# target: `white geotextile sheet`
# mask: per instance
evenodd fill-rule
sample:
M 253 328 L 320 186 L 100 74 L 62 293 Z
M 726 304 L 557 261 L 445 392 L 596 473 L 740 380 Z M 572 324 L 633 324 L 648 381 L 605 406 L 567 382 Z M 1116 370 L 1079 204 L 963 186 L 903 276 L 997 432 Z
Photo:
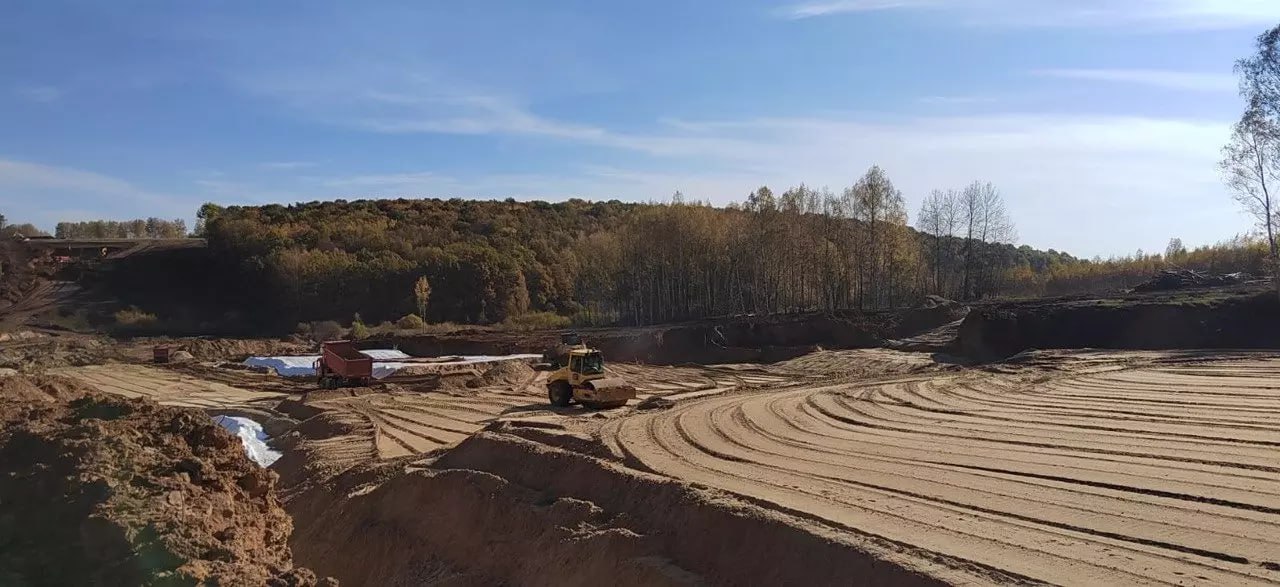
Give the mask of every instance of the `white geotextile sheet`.
M 281 452 L 269 448 L 267 444 L 268 437 L 260 424 L 250 418 L 234 416 L 215 416 L 215 421 L 240 439 L 249 458 L 263 467 L 268 467 L 282 456 Z
M 308 355 L 306 356 L 279 356 L 251 357 L 245 360 L 243 364 L 250 367 L 273 368 L 280 376 L 295 377 L 314 377 L 316 373 L 314 366 L 320 355 Z M 420 366 L 425 363 L 396 362 L 397 359 L 407 359 L 411 357 L 399 350 L 387 349 L 373 349 L 359 351 L 375 360 L 372 375 L 374 379 L 383 379 L 406 367 Z M 541 355 L 533 354 L 515 354 L 498 356 L 478 355 L 458 356 L 460 360 L 434 363 L 429 364 L 441 366 L 452 366 L 511 360 L 537 359 Z
M 312 377 L 316 375 L 315 362 L 320 359 L 320 355 L 307 355 L 303 356 L 274 356 L 250 357 L 243 362 L 245 366 L 264 368 L 273 368 L 280 376 L 293 377 Z M 379 361 L 411 358 L 400 350 L 390 349 L 370 349 L 359 352 Z M 374 378 L 380 379 L 394 373 L 395 369 L 389 369 L 384 366 L 395 363 L 375 363 L 373 374 Z

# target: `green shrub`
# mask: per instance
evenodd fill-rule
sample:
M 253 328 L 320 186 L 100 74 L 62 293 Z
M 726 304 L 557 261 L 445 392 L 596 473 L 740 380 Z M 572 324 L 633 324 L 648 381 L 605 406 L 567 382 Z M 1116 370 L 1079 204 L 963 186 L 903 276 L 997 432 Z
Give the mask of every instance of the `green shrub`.
M 83 308 L 72 309 L 63 307 L 59 309 L 54 316 L 47 317 L 47 321 L 55 326 L 69 331 L 78 332 L 92 332 L 94 329 L 92 321 L 89 318 L 89 311 Z
M 425 327 L 425 321 L 416 314 L 411 313 L 401 318 L 397 321 L 397 326 L 402 329 L 420 330 Z
M 509 318 L 501 323 L 501 328 L 509 330 L 525 331 L 559 329 L 567 327 L 572 323 L 570 318 L 550 312 L 530 312 Z
M 153 314 L 145 312 L 135 307 L 130 307 L 117 311 L 114 316 L 117 325 L 125 327 L 143 329 L 154 327 L 158 322 L 157 317 Z
M 619 320 L 619 314 L 616 312 L 598 312 L 578 311 L 571 319 L 572 326 L 579 327 L 593 327 L 610 326 L 616 324 Z
M 350 330 L 350 338 L 357 340 L 362 340 L 368 338 L 371 334 L 370 329 L 362 322 L 354 322 Z

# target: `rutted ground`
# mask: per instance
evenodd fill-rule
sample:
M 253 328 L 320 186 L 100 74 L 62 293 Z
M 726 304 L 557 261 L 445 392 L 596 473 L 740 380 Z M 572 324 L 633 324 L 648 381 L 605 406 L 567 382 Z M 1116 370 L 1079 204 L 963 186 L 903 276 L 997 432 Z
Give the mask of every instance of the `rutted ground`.
M 278 401 L 287 395 L 286 391 L 270 391 L 257 388 L 279 382 L 265 381 L 250 374 L 235 373 L 221 381 L 212 380 L 210 372 L 197 376 L 175 370 L 144 365 L 112 363 L 108 364 L 64 368 L 50 370 L 51 374 L 67 376 L 106 392 L 133 398 L 148 398 L 165 405 L 211 409 L 248 406 L 262 402 Z
M 610 421 L 601 432 L 605 442 L 637 468 L 728 491 L 829 525 L 912 545 L 957 561 L 969 561 L 1016 577 L 1061 584 L 1204 583 L 1218 585 L 1280 581 L 1280 424 L 1274 417 L 1280 409 L 1280 358 L 1247 355 L 1225 362 L 1172 363 L 1123 368 L 1129 356 L 1080 360 L 1091 374 L 1069 375 L 1036 369 L 1016 375 L 970 371 L 965 373 L 731 395 L 678 404 L 674 409 Z
M 407 390 L 392 379 L 390 389 L 366 393 L 322 392 L 309 398 L 307 404 L 322 409 L 357 414 L 372 423 L 378 456 L 385 459 L 428 452 L 454 445 L 498 419 L 530 420 L 543 419 L 562 420 L 564 415 L 583 415 L 582 408 L 556 409 L 547 404 L 544 374 L 511 366 L 503 381 L 480 380 L 471 387 L 454 385 L 424 392 Z M 788 385 L 794 378 L 749 365 L 656 367 L 633 364 L 616 364 L 609 367 L 610 373 L 637 385 L 639 402 L 656 396 L 676 400 L 723 393 L 739 388 Z M 633 410 L 625 409 L 597 413 L 606 418 L 619 417 Z
M 543 375 L 522 364 L 507 364 L 501 368 L 465 377 L 446 377 L 444 384 L 429 377 L 429 385 L 417 385 L 422 378 L 388 379 L 388 384 L 370 389 L 317 391 L 309 380 L 298 380 L 200 365 L 162 366 L 122 363 L 109 363 L 49 370 L 108 392 L 130 397 L 145 397 L 166 405 L 190 407 L 228 413 L 273 411 L 279 402 L 288 398 L 308 406 L 304 414 L 289 414 L 303 420 L 319 411 L 331 412 L 330 417 L 364 423 L 358 427 L 371 435 L 378 457 L 386 459 L 428 452 L 456 444 L 497 419 L 537 419 L 582 414 L 582 408 L 555 409 L 547 405 Z M 659 367 L 631 364 L 610 365 L 610 373 L 637 384 L 640 400 L 657 397 L 679 400 L 728 392 L 737 389 L 795 385 L 799 381 L 794 375 L 754 365 Z M 600 413 L 606 417 L 618 417 L 633 410 L 627 409 Z
M 472 534 L 508 536 L 504 561 L 530 560 L 536 549 L 569 543 L 592 549 L 599 562 L 581 577 L 617 577 L 621 583 L 730 582 L 755 578 L 821 584 L 849 575 L 895 582 L 1118 584 L 1244 584 L 1280 581 L 1280 353 L 1071 351 L 1027 353 L 982 369 L 938 363 L 933 355 L 876 349 L 817 352 L 777 364 L 659 367 L 615 362 L 609 369 L 639 387 L 639 400 L 622 409 L 596 412 L 547 406 L 541 374 L 524 369 L 470 381 L 306 394 L 309 385 L 241 371 L 115 364 L 67 369 L 68 374 L 108 391 L 215 409 L 275 404 L 302 423 L 283 442 L 287 456 L 275 467 L 287 480 L 288 507 L 302 529 L 293 546 L 305 564 L 352 581 L 557 582 L 554 565 L 501 564 L 472 557 Z M 726 543 L 745 532 L 772 549 L 768 565 L 734 568 L 743 550 L 703 551 L 705 542 Z M 434 505 L 475 515 L 448 517 L 422 509 L 422 500 L 446 490 L 459 496 Z M 366 559 L 367 526 L 383 527 L 379 545 L 398 556 Z M 777 554 L 800 542 L 808 546 L 784 559 Z

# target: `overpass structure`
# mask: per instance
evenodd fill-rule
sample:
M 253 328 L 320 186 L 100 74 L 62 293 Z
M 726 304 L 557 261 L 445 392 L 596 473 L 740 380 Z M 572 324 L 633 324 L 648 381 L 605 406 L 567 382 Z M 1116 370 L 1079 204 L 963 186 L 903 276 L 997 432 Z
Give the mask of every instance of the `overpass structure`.
M 108 238 L 86 239 L 63 239 L 44 237 L 25 237 L 16 240 L 31 251 L 48 251 L 51 255 L 82 258 L 89 257 L 116 259 L 125 257 L 142 252 L 156 252 L 164 250 L 199 248 L 207 248 L 207 241 L 202 238 L 157 239 L 153 238 Z

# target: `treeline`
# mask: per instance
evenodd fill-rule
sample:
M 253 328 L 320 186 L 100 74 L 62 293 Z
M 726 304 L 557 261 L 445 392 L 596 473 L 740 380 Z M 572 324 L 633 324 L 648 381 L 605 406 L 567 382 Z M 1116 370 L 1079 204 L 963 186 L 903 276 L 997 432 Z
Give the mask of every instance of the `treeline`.
M 14 224 L 10 224 L 4 215 L 0 213 L 0 238 L 9 238 L 20 235 L 28 237 L 43 236 L 47 236 L 47 233 L 29 223 Z
M 929 236 L 909 227 L 904 198 L 881 169 L 875 166 L 861 180 L 837 193 L 800 185 L 777 195 L 765 186 L 752 193 L 745 202 L 722 210 L 676 198 L 670 205 L 649 206 L 633 214 L 616 233 L 594 236 L 581 250 L 611 251 L 578 280 L 589 318 L 605 321 L 650 323 L 735 313 L 761 313 L 852 308 L 869 309 L 891 308 L 914 303 L 927 294 L 938 293 L 967 299 L 999 293 L 1006 269 L 1023 264 L 1045 267 L 1052 261 L 1075 261 L 1070 256 L 1012 247 L 1012 226 L 994 187 L 980 183 L 990 205 L 980 218 L 976 213 L 964 221 L 973 223 L 973 231 L 944 230 Z
M 1045 273 L 1052 265 L 1077 262 L 1070 255 L 1012 246 L 1012 225 L 994 188 L 984 183 L 970 187 L 980 199 L 950 228 L 923 233 L 910 227 L 903 197 L 881 169 L 873 168 L 855 184 L 838 192 L 799 186 L 777 194 L 768 188 L 757 189 L 742 203 L 720 209 L 677 196 L 664 205 L 572 200 L 563 203 L 447 200 L 398 200 L 315 202 L 288 206 L 201 208 L 200 231 L 209 239 L 211 251 L 236 303 L 279 325 L 360 315 L 367 322 L 393 320 L 415 311 L 413 284 L 421 276 L 430 280 L 432 294 L 426 317 L 428 321 L 499 322 L 531 312 L 553 312 L 583 323 L 645 324 L 729 314 L 853 308 L 874 309 L 910 305 L 931 292 L 963 298 L 999 295 L 1009 288 L 1008 272 L 1021 266 Z
M 1172 239 L 1163 253 L 1149 253 L 1139 250 L 1134 255 L 1104 260 L 1099 259 L 1066 264 L 1057 264 L 1040 273 L 1017 270 L 1011 272 L 1007 294 L 1023 296 L 1052 296 L 1127 290 L 1149 279 L 1157 272 L 1168 269 L 1187 269 L 1212 274 L 1221 274 L 1241 272 L 1260 278 L 1268 274 L 1269 241 L 1264 237 L 1238 236 L 1229 240 L 1188 250 L 1179 239 Z
M 254 319 L 281 327 L 312 320 L 348 320 L 358 312 L 370 324 L 416 312 L 413 290 L 417 278 L 427 276 L 431 287 L 431 301 L 425 317 L 432 322 L 486 323 L 500 321 L 536 309 L 572 316 L 581 310 L 576 291 L 579 273 L 613 251 L 602 251 L 580 257 L 578 243 L 595 235 L 612 233 L 639 204 L 572 200 L 556 205 L 537 201 L 399 200 L 313 202 L 289 206 L 233 207 L 204 206 L 198 215 L 203 234 L 207 237 L 219 281 L 236 285 L 227 289 L 225 302 L 253 314 Z
M 188 236 L 185 220 L 181 219 L 168 220 L 152 217 L 150 218 L 121 221 L 107 220 L 99 220 L 72 222 L 59 222 L 55 227 L 55 238 L 183 238 Z

